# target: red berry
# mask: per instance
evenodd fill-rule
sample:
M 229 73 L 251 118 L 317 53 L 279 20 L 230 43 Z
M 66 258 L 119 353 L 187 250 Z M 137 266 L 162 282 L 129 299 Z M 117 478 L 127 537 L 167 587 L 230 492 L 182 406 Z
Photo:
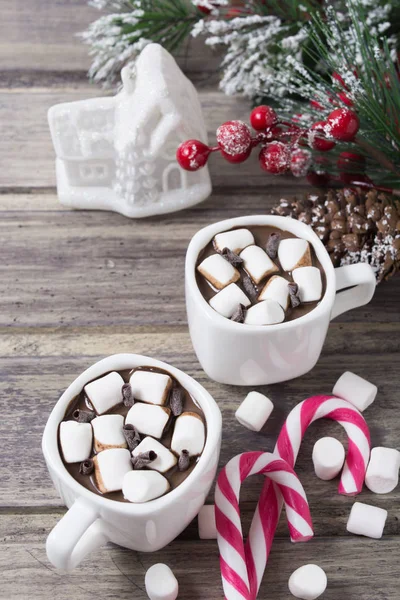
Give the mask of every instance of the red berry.
M 246 124 L 238 120 L 233 121 L 229 121 L 221 125 L 217 130 L 216 135 L 218 144 L 221 150 L 221 153 L 226 160 L 233 163 L 242 162 L 247 159 L 251 151 L 252 146 L 252 142 L 250 130 Z
M 201 168 L 207 163 L 208 157 L 211 151 L 210 148 L 199 140 L 187 140 L 178 147 L 176 154 L 176 158 L 180 166 L 187 171 L 196 171 Z
M 336 140 L 343 141 L 352 141 L 356 135 L 359 129 L 359 119 L 356 113 L 346 108 L 338 108 L 331 112 L 327 119 L 327 127 L 330 133 Z
M 346 93 L 340 92 L 338 95 L 339 99 L 345 104 L 350 107 L 354 105 L 354 103 Z
M 259 156 L 260 165 L 263 170 L 275 174 L 280 174 L 286 172 L 290 166 L 290 151 L 289 146 L 279 141 L 275 141 L 268 144 L 261 149 Z
M 250 115 L 250 123 L 254 130 L 259 131 L 263 131 L 276 125 L 278 121 L 278 117 L 274 109 L 265 105 L 262 105 L 254 108 Z
M 326 135 L 325 130 L 327 123 L 323 121 L 318 121 L 312 125 L 311 130 L 309 133 L 309 139 L 312 147 L 317 150 L 323 152 L 332 150 L 335 146 L 335 142 L 329 140 L 324 137 L 317 137 L 312 131 L 320 131 Z
M 329 185 L 330 179 L 329 175 L 326 173 L 318 173 L 314 171 L 310 171 L 307 175 L 307 181 L 312 185 L 316 187 L 325 187 Z
M 339 156 L 337 162 L 337 166 L 339 170 L 347 171 L 350 169 L 358 168 L 364 169 L 365 165 L 365 157 L 362 155 L 350 152 L 342 152 Z
M 293 150 L 291 155 L 290 162 L 290 169 L 292 173 L 295 177 L 304 177 L 307 173 L 311 165 L 312 159 L 311 153 L 307 150 L 298 148 Z

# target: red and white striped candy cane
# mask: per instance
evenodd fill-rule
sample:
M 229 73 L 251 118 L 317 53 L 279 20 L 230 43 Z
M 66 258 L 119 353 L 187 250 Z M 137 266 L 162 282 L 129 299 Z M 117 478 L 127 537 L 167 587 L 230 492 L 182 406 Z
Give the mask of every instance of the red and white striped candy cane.
M 292 541 L 306 541 L 313 536 L 311 517 L 304 489 L 293 469 L 285 461 L 270 453 L 262 452 L 248 452 L 239 455 L 230 460 L 218 477 L 215 495 L 215 512 L 221 571 L 225 596 L 226 600 L 251 600 L 250 580 L 248 576 L 243 536 L 241 524 L 239 505 L 240 488 L 243 481 L 248 477 L 254 474 L 264 474 L 277 485 L 286 507 L 289 528 Z M 269 539 L 270 535 L 269 528 L 275 525 L 274 518 L 264 523 L 265 529 L 259 532 L 258 544 L 266 544 L 265 539 Z M 276 498 L 275 507 L 279 506 Z M 272 516 L 278 517 L 278 513 Z M 271 495 L 275 493 L 273 489 Z

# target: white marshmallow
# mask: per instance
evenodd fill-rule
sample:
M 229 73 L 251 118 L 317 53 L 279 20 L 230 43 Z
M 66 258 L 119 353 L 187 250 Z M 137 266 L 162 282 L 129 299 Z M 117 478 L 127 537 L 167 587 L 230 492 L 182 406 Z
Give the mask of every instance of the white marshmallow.
M 158 563 L 148 569 L 145 576 L 145 585 L 147 594 L 150 600 L 176 600 L 179 589 L 178 582 L 172 571 L 166 564 Z
M 204 505 L 201 509 L 198 515 L 198 530 L 200 539 L 217 539 L 217 533 L 215 515 L 215 505 Z
M 313 449 L 312 458 L 316 475 L 322 480 L 330 480 L 336 477 L 342 469 L 345 458 L 345 449 L 339 440 L 331 437 L 325 437 L 318 440 L 315 444 Z
M 127 444 L 123 434 L 124 416 L 117 414 L 112 414 L 108 415 L 104 415 L 97 417 L 90 422 L 93 428 L 94 438 L 94 447 L 97 453 L 113 447 L 127 448 Z
M 90 457 L 92 449 L 92 439 L 93 435 L 91 423 L 79 423 L 75 421 L 63 421 L 60 425 L 60 444 L 65 463 L 71 463 L 82 462 Z
M 123 481 L 126 474 L 132 470 L 131 456 L 129 450 L 120 448 L 111 448 L 103 451 L 94 456 L 93 460 L 95 469 L 94 476 L 97 487 L 103 493 L 118 491 L 122 489 Z
M 289 272 L 299 267 L 310 266 L 312 263 L 310 248 L 308 241 L 297 238 L 290 238 L 280 241 L 278 248 L 278 258 L 283 270 Z
M 254 282 L 258 283 L 267 276 L 280 270 L 261 247 L 254 245 L 250 245 L 241 252 L 240 256 L 243 260 L 243 266 Z
M 357 535 L 361 535 L 375 539 L 379 539 L 382 537 L 388 513 L 385 509 L 358 502 L 355 502 L 352 507 L 347 524 L 347 531 Z
M 291 593 L 294 597 L 304 600 L 314 600 L 321 596 L 325 592 L 327 585 L 327 577 L 323 569 L 314 564 L 309 564 L 301 567 L 292 573 L 289 579 L 288 586 Z
M 292 273 L 293 280 L 298 285 L 300 298 L 301 302 L 311 302 L 320 300 L 322 293 L 322 281 L 320 269 L 312 266 L 296 268 Z
M 125 499 L 133 503 L 144 503 L 160 497 L 170 490 L 170 486 L 169 481 L 162 475 L 156 471 L 140 470 L 134 470 L 126 473 L 123 479 L 122 490 Z
M 284 277 L 273 275 L 267 282 L 260 294 L 258 298 L 259 301 L 269 299 L 277 301 L 283 309 L 283 310 L 287 310 L 289 303 L 289 289 L 288 285 L 289 283 Z
M 226 248 L 227 248 L 235 253 L 238 253 L 249 245 L 254 244 L 254 238 L 252 234 L 249 230 L 245 229 L 237 229 L 217 234 L 214 238 L 213 244 L 216 250 L 222 252 Z
M 379 494 L 385 494 L 391 492 L 397 487 L 399 479 L 400 459 L 400 452 L 395 449 L 380 447 L 374 447 L 371 452 L 371 456 L 366 475 L 365 482 L 367 487 L 373 492 Z
M 157 458 L 148 464 L 147 468 L 163 473 L 166 472 L 177 464 L 177 458 L 171 451 L 158 441 L 149 436 L 144 438 L 132 452 L 132 456 L 135 456 L 141 453 L 151 451 L 151 450 L 157 453 Z
M 247 395 L 235 413 L 236 418 L 240 424 L 253 431 L 260 431 L 273 411 L 274 406 L 270 399 L 257 391 L 250 391 Z
M 268 299 L 260 302 L 249 308 L 246 313 L 244 323 L 248 325 L 271 325 L 280 323 L 284 321 L 285 315 L 284 311 L 278 302 L 272 299 Z
M 107 375 L 96 380 L 86 385 L 84 390 L 95 410 L 98 415 L 105 413 L 118 404 L 122 402 L 122 386 L 125 384 L 123 378 L 116 372 L 112 372 Z
M 374 402 L 378 389 L 375 385 L 355 374 L 351 372 L 345 372 L 337 381 L 333 389 L 333 395 L 337 396 L 351 403 L 361 412 L 365 410 Z
M 240 277 L 240 272 L 219 254 L 214 254 L 203 260 L 197 268 L 200 273 L 219 291 L 231 283 L 236 282 Z
M 251 302 L 242 290 L 234 283 L 230 284 L 210 299 L 209 303 L 211 307 L 223 316 L 229 318 L 234 314 L 240 303 L 246 307 L 252 303 Z
M 203 449 L 205 441 L 205 429 L 203 421 L 198 414 L 191 412 L 183 412 L 176 420 L 171 443 L 171 450 L 179 456 L 182 452 L 182 450 L 186 450 L 189 452 L 189 456 L 196 456 L 200 455 Z
M 165 407 L 137 402 L 130 409 L 126 416 L 125 423 L 133 425 L 139 432 L 156 438 L 161 438 L 170 416 L 170 410 Z
M 170 376 L 166 374 L 151 371 L 137 370 L 130 376 L 130 382 L 133 398 L 148 403 L 158 405 L 164 405 L 167 401 L 169 392 L 172 386 L 172 380 Z

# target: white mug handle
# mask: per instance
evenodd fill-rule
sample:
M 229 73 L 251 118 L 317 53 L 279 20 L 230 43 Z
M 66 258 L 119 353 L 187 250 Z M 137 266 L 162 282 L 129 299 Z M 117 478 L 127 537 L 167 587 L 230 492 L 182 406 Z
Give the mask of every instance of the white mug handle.
M 376 279 L 373 271 L 369 264 L 365 263 L 359 263 L 335 268 L 336 282 L 336 291 L 345 290 L 336 294 L 331 314 L 331 320 L 345 312 L 352 309 L 369 303 L 373 296 L 376 285 Z
M 70 570 L 74 568 L 93 550 L 105 544 L 108 540 L 103 524 L 96 510 L 84 498 L 78 498 L 67 512 L 51 531 L 46 542 L 46 551 L 49 560 L 55 567 L 66 570 Z

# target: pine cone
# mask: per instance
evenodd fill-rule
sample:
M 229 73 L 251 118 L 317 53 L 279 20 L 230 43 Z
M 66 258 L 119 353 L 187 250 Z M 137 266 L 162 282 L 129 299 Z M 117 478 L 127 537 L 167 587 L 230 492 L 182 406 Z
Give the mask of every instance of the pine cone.
M 344 189 L 342 190 L 329 190 L 325 193 L 309 194 L 300 200 L 295 198 L 291 201 L 286 199 L 281 199 L 280 204 L 272 209 L 270 213 L 295 218 L 311 226 L 326 247 L 335 267 L 358 262 L 368 262 L 374 270 L 378 283 L 391 276 L 400 269 L 400 202 L 394 198 L 373 190 L 366 192 L 360 189 Z

